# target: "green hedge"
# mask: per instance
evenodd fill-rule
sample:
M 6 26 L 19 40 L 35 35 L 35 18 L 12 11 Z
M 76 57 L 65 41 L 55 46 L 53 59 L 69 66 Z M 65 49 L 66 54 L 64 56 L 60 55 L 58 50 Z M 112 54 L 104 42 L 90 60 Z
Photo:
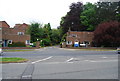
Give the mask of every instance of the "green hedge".
M 8 47 L 26 47 L 25 43 L 21 42 L 13 42 L 12 44 L 8 44 Z

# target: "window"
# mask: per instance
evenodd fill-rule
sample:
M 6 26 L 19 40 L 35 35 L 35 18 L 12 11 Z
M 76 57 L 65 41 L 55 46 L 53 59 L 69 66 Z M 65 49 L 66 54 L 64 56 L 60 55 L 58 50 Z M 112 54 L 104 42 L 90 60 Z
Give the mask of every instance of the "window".
M 12 40 L 8 40 L 8 44 L 12 44 Z
M 72 34 L 69 36 L 73 37 L 77 37 L 77 35 L 76 34 Z
M 30 40 L 26 40 L 26 44 L 29 45 L 30 44 Z
M 90 42 L 89 41 L 85 41 L 83 42 L 82 43 L 82 44 L 86 44 L 90 45 Z
M 72 41 L 67 41 L 66 44 L 68 45 L 72 45 Z
M 18 32 L 18 35 L 24 35 L 24 32 Z

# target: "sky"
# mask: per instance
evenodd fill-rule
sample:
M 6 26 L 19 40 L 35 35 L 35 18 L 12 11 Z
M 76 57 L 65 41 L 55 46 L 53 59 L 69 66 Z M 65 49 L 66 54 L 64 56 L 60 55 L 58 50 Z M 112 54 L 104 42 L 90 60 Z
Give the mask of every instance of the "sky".
M 37 22 L 43 24 L 45 24 L 50 23 L 52 28 L 57 28 L 60 24 L 59 25 L 61 18 L 61 17 L 65 16 L 69 10 L 69 7 L 71 3 L 81 1 L 85 4 L 86 2 L 90 2 L 93 3 L 99 1 L 97 0 L 0 0 L 0 11 L 1 9 L 0 16 L 0 21 L 5 21 L 11 26 L 9 27 L 13 27 L 16 24 L 20 24 L 25 23 L 30 24 L 32 22 Z

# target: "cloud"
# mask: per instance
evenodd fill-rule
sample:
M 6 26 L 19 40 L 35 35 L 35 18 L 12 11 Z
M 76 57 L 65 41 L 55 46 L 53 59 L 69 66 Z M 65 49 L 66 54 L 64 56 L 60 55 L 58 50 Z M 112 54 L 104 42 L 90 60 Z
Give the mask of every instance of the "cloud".
M 43 23 L 51 23 L 51 25 L 54 29 L 55 28 L 60 25 L 59 24 L 61 17 L 67 15 L 65 14 L 69 11 L 69 7 L 72 2 L 78 2 L 78 0 L 1 0 L 0 3 L 0 9 L 2 12 L 0 13 L 1 17 L 1 20 L 6 20 L 10 26 L 14 26 L 14 24 L 19 23 L 24 23 L 22 22 L 29 23 L 32 21 L 37 21 Z

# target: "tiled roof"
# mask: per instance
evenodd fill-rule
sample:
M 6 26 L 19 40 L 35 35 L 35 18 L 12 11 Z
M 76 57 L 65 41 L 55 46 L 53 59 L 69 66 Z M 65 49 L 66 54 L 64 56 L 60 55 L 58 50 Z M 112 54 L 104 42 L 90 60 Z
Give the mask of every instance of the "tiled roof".
M 9 28 L 11 26 L 8 25 L 6 21 L 0 21 L 0 27 L 5 27 Z

